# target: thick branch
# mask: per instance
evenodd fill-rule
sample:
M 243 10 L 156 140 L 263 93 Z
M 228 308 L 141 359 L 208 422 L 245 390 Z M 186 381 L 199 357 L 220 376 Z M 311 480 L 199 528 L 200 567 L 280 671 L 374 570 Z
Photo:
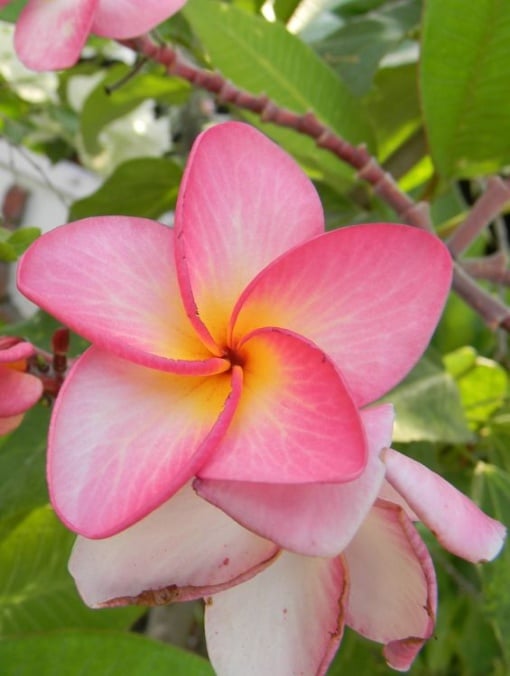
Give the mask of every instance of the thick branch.
M 465 251 L 476 238 L 501 211 L 504 205 L 510 201 L 510 185 L 497 176 L 489 178 L 486 190 L 474 205 L 464 221 L 455 231 L 447 242 L 449 248 L 453 257 L 457 257 Z

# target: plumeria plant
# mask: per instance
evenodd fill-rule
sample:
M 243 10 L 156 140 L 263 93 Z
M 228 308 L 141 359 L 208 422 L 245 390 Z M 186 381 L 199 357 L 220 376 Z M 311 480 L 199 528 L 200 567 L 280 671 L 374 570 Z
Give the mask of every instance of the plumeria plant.
M 506 211 L 510 205 L 510 99 L 505 85 L 510 39 L 510 5 L 481 0 L 474 14 L 459 11 L 460 0 L 339 1 L 309 13 L 309 2 L 85 0 L 0 1 L 0 18 L 12 22 L 13 50 L 28 69 L 55 72 L 57 86 L 47 100 L 27 93 L 10 70 L 1 71 L 0 124 L 6 143 L 18 146 L 38 168 L 38 154 L 105 172 L 98 191 L 69 205 L 67 217 L 37 239 L 5 202 L 0 254 L 0 333 L 0 661 L 3 673 L 106 673 L 240 676 L 409 673 L 501 676 L 510 669 L 508 639 L 510 556 L 504 545 L 510 510 L 509 390 Z M 144 134 L 149 104 L 154 124 L 165 117 L 170 134 L 158 157 L 141 154 L 105 170 L 112 124 L 130 114 L 130 136 Z M 37 310 L 22 319 L 18 305 L 22 294 Z M 10 267 L 17 258 L 17 298 L 9 287 Z M 154 642 L 158 617 L 171 639 Z

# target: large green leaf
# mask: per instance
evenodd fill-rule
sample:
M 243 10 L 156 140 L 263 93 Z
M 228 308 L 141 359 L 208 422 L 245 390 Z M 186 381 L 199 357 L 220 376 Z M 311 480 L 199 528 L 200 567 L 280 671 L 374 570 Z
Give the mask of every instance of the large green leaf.
M 166 75 L 150 73 L 141 75 L 136 75 L 109 93 L 107 88 L 118 84 L 132 72 L 129 67 L 122 64 L 118 64 L 109 70 L 104 79 L 98 84 L 87 98 L 83 107 L 80 120 L 81 130 L 84 144 L 87 151 L 92 154 L 96 154 L 103 150 L 98 138 L 102 129 L 109 123 L 127 114 L 136 108 L 141 103 L 152 98 L 156 100 L 168 103 L 181 103 L 186 100 L 190 90 L 188 83 Z
M 46 441 L 50 409 L 39 404 L 26 414 L 22 424 L 16 431 L 6 437 L 0 437 L 0 520 L 28 512 L 47 503 L 48 499 L 45 476 Z
M 314 45 L 317 50 L 331 67 L 335 69 L 355 94 L 362 95 L 368 92 L 380 62 L 383 57 L 398 46 L 411 31 L 420 24 L 421 0 L 403 0 L 350 21 Z
M 135 634 L 111 632 L 94 632 L 65 631 L 53 632 L 0 642 L 0 661 L 2 676 L 186 676 L 213 676 L 214 672 L 206 660 L 189 652 Z
M 455 379 L 459 388 L 463 407 L 468 421 L 472 429 L 478 429 L 481 425 L 486 424 L 490 416 L 502 406 L 506 398 L 508 383 L 508 379 L 505 369 L 496 362 L 478 355 L 472 347 L 466 346 L 444 356 L 443 360 L 448 371 Z
M 459 443 L 472 440 L 472 435 L 467 426 L 460 399 L 458 389 L 452 377 L 437 363 L 432 358 L 424 357 L 403 382 L 384 398 L 395 405 L 396 419 L 394 430 L 394 440 L 400 442 L 425 441 L 436 441 L 452 443 Z
M 123 629 L 129 626 L 143 613 L 143 608 L 112 609 L 99 612 L 87 608 L 80 599 L 75 589 L 73 580 L 67 570 L 67 563 L 74 536 L 61 525 L 48 505 L 35 510 L 5 533 L 0 542 L 0 636 L 12 636 L 30 632 L 79 627 Z
M 483 566 L 481 570 L 485 600 L 485 610 L 488 616 L 493 622 L 505 656 L 507 669 L 510 670 L 510 548 L 507 542 L 503 551 L 496 560 Z M 480 463 L 475 474 L 475 496 L 480 504 L 493 516 L 505 524 L 510 524 L 510 474 L 492 465 Z
M 171 160 L 160 158 L 136 158 L 121 164 L 115 171 L 95 193 L 74 203 L 70 211 L 70 221 L 90 216 L 111 214 L 128 215 L 150 218 L 156 218 L 165 212 L 174 208 L 182 173 L 181 168 Z
M 506 0 L 478 0 L 468 3 L 464 0 L 428 0 L 425 4 L 421 67 L 421 89 L 431 154 L 437 169 L 444 176 L 463 176 L 468 177 L 494 172 L 510 162 L 510 99 L 509 76 L 510 52 L 510 2 Z
M 265 94 L 277 104 L 299 114 L 313 111 L 320 120 L 352 143 L 365 142 L 373 147 L 373 134 L 359 102 L 333 72 L 308 46 L 278 23 L 270 23 L 226 4 L 201 0 L 189 0 L 183 11 L 203 44 L 214 67 L 237 86 L 257 95 Z M 335 157 L 318 148 L 311 139 L 273 125 L 264 125 L 263 129 L 319 176 L 320 172 L 331 181 L 344 179 L 351 174 Z M 249 116 L 250 121 L 260 125 L 260 120 L 254 116 Z

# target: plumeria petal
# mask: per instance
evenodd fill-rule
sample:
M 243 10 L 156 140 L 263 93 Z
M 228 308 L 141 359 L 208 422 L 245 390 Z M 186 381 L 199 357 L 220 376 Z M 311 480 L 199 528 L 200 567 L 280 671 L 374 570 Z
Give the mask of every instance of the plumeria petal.
M 92 32 L 102 36 L 120 39 L 138 36 L 150 30 L 175 13 L 185 4 L 186 0 L 137 0 L 101 0 L 97 8 L 92 26 Z
M 420 519 L 434 534 L 445 549 L 473 563 L 491 560 L 500 552 L 504 542 L 506 530 L 502 524 L 483 513 L 477 505 L 440 476 L 420 463 L 391 449 L 386 449 L 384 455 L 388 482 L 404 497 Z
M 109 536 L 129 526 L 160 505 L 188 481 L 221 438 L 234 412 L 240 386 L 237 366 L 231 373 L 207 377 L 182 377 L 141 367 L 92 347 L 76 363 L 67 377 L 56 403 L 49 436 L 48 477 L 52 502 L 61 519 L 72 529 L 87 537 L 96 538 Z
M 0 418 L 0 435 L 5 435 L 16 429 L 21 423 L 23 418 L 23 414 L 5 418 Z
M 361 416 L 368 440 L 368 464 L 359 478 L 343 484 L 321 484 L 299 485 L 262 484 L 246 482 L 196 480 L 194 486 L 199 494 L 219 507 L 247 528 L 279 544 L 282 548 L 303 554 L 332 557 L 340 553 L 348 544 L 367 515 L 378 494 L 384 475 L 384 467 L 379 458 L 381 450 L 390 444 L 393 424 L 393 408 L 389 405 L 383 405 L 376 408 L 362 411 Z
M 28 0 L 17 21 L 14 43 L 17 54 L 26 66 L 38 71 L 63 69 L 73 65 L 78 59 L 91 27 L 95 11 L 99 0 Z
M 319 346 L 335 363 L 344 377 L 356 403 L 361 406 L 377 399 L 397 383 L 414 365 L 426 347 L 442 310 L 450 284 L 452 264 L 450 254 L 441 242 L 430 234 L 408 226 L 388 224 L 371 224 L 344 228 L 326 234 L 291 250 L 263 271 L 242 294 L 234 312 L 234 336 L 241 336 L 260 326 L 281 326 L 305 336 Z
M 432 635 L 437 602 L 437 590 L 434 570 L 430 556 L 418 533 L 405 513 L 399 506 L 380 500 L 376 504 L 358 532 L 344 552 L 349 572 L 350 587 L 346 623 L 360 634 L 372 640 L 386 644 L 385 655 L 391 667 L 407 670 L 424 641 Z
M 35 349 L 32 344 L 18 339 L 5 336 L 0 338 L 0 364 L 7 364 L 24 360 L 35 354 Z
M 40 398 L 42 394 L 43 388 L 41 381 L 36 377 L 26 373 L 21 372 L 0 364 L 0 417 L 6 417 L 15 416 L 24 412 L 36 403 Z
M 347 588 L 341 557 L 329 559 L 302 556 L 285 552 L 268 568 L 252 579 L 206 600 L 205 623 L 208 653 L 216 672 L 225 676 L 259 676 L 263 674 L 274 674 L 280 676 L 294 676 L 298 674 L 317 676 L 324 674 L 340 642 L 343 631 L 343 607 Z
M 243 392 L 236 414 L 227 434 L 220 446 L 199 471 L 199 478 L 276 483 L 344 482 L 357 477 L 365 467 L 367 455 L 365 435 L 359 414 L 338 373 L 323 353 L 305 340 L 279 329 L 265 329 L 254 333 L 237 349 L 237 357 L 243 364 Z
M 194 144 L 180 189 L 175 221 L 177 236 L 177 262 L 184 299 L 191 320 L 198 324 L 202 321 L 219 344 L 225 344 L 225 332 L 232 309 L 240 293 L 250 280 L 273 259 L 288 249 L 324 231 L 322 206 L 313 186 L 293 159 L 255 129 L 245 124 L 231 122 L 213 127 L 202 134 Z M 196 307 L 201 317 L 197 320 Z
M 152 605 L 199 598 L 240 582 L 253 575 L 271 562 L 278 550 L 275 545 L 250 533 L 217 509 L 195 495 L 188 484 L 155 511 L 123 532 L 102 540 L 91 540 L 78 537 L 71 556 L 69 567 L 84 600 L 89 606 L 137 604 Z
M 225 360 L 214 358 L 199 340 L 185 314 L 180 297 L 173 258 L 173 230 L 165 226 L 145 219 L 115 216 L 84 219 L 55 229 L 38 239 L 23 256 L 18 273 L 18 286 L 25 295 L 75 331 L 99 346 L 133 362 L 172 372 L 203 375 L 224 370 L 230 365 Z

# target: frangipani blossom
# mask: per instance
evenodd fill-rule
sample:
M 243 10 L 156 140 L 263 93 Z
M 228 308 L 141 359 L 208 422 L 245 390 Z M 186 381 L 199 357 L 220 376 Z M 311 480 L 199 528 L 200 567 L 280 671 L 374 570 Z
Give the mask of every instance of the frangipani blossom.
M 43 390 L 43 385 L 38 378 L 26 372 L 27 368 L 27 359 L 35 354 L 35 349 L 31 344 L 18 338 L 4 336 L 0 338 L 0 435 L 8 434 L 21 424 L 24 412 L 33 406 L 41 397 Z
M 218 676 L 258 676 L 265 674 L 317 676 L 325 673 L 340 643 L 345 623 L 364 636 L 385 645 L 384 654 L 390 667 L 407 671 L 423 643 L 432 635 L 436 615 L 437 589 L 433 563 L 412 521 L 418 519 L 409 505 L 418 511 L 424 524 L 433 530 L 446 549 L 472 561 L 491 560 L 501 548 L 506 529 L 480 511 L 478 507 L 440 477 L 422 465 L 388 448 L 380 455 L 380 449 L 389 443 L 393 419 L 390 405 L 364 410 L 361 415 L 368 440 L 370 462 L 381 469 L 377 481 L 381 498 L 375 499 L 345 543 L 342 551 L 331 557 L 306 556 L 294 551 L 281 551 L 274 543 L 248 531 L 196 495 L 189 485 L 143 520 L 119 534 L 103 540 L 77 539 L 69 566 L 85 602 L 94 607 L 123 605 L 129 603 L 157 604 L 206 596 L 205 623 L 209 656 Z M 347 501 L 365 489 L 363 476 L 346 484 L 316 487 Z M 343 515 L 332 502 L 333 515 L 343 523 Z M 199 493 L 204 493 L 204 481 L 194 482 Z
M 63 69 L 75 64 L 90 33 L 110 38 L 123 39 L 140 35 L 151 29 L 175 13 L 184 5 L 186 0 L 28 0 L 17 21 L 14 42 L 16 51 L 20 59 L 27 67 L 37 71 Z M 0 8 L 7 5 L 12 0 L 0 0 Z
M 94 344 L 70 370 L 54 409 L 49 440 L 48 479 L 53 506 L 70 529 L 90 538 L 108 537 L 139 521 L 174 495 L 193 477 L 218 482 L 214 500 L 219 504 L 218 492 L 233 486 L 260 487 L 257 497 L 265 523 L 252 524 L 252 502 L 225 506 L 241 522 L 266 533 L 284 547 L 290 534 L 286 512 L 291 511 L 296 525 L 305 512 L 310 528 L 294 528 L 291 545 L 303 553 L 331 554 L 342 550 L 346 534 L 331 524 L 329 500 L 317 500 L 313 485 L 349 482 L 364 473 L 368 458 L 365 434 L 358 408 L 380 397 L 405 375 L 424 351 L 442 309 L 450 285 L 451 259 L 443 244 L 430 234 L 403 225 L 369 224 L 324 233 L 323 214 L 316 190 L 292 159 L 260 133 L 247 125 L 231 122 L 205 131 L 194 145 L 181 186 L 174 229 L 143 219 L 124 217 L 91 218 L 63 226 L 39 238 L 22 257 L 18 280 L 21 292 Z M 346 520 L 356 524 L 378 493 L 373 484 L 355 500 Z M 273 489 L 283 485 L 300 491 L 289 511 L 289 494 Z M 319 539 L 312 542 L 309 534 L 320 522 Z

